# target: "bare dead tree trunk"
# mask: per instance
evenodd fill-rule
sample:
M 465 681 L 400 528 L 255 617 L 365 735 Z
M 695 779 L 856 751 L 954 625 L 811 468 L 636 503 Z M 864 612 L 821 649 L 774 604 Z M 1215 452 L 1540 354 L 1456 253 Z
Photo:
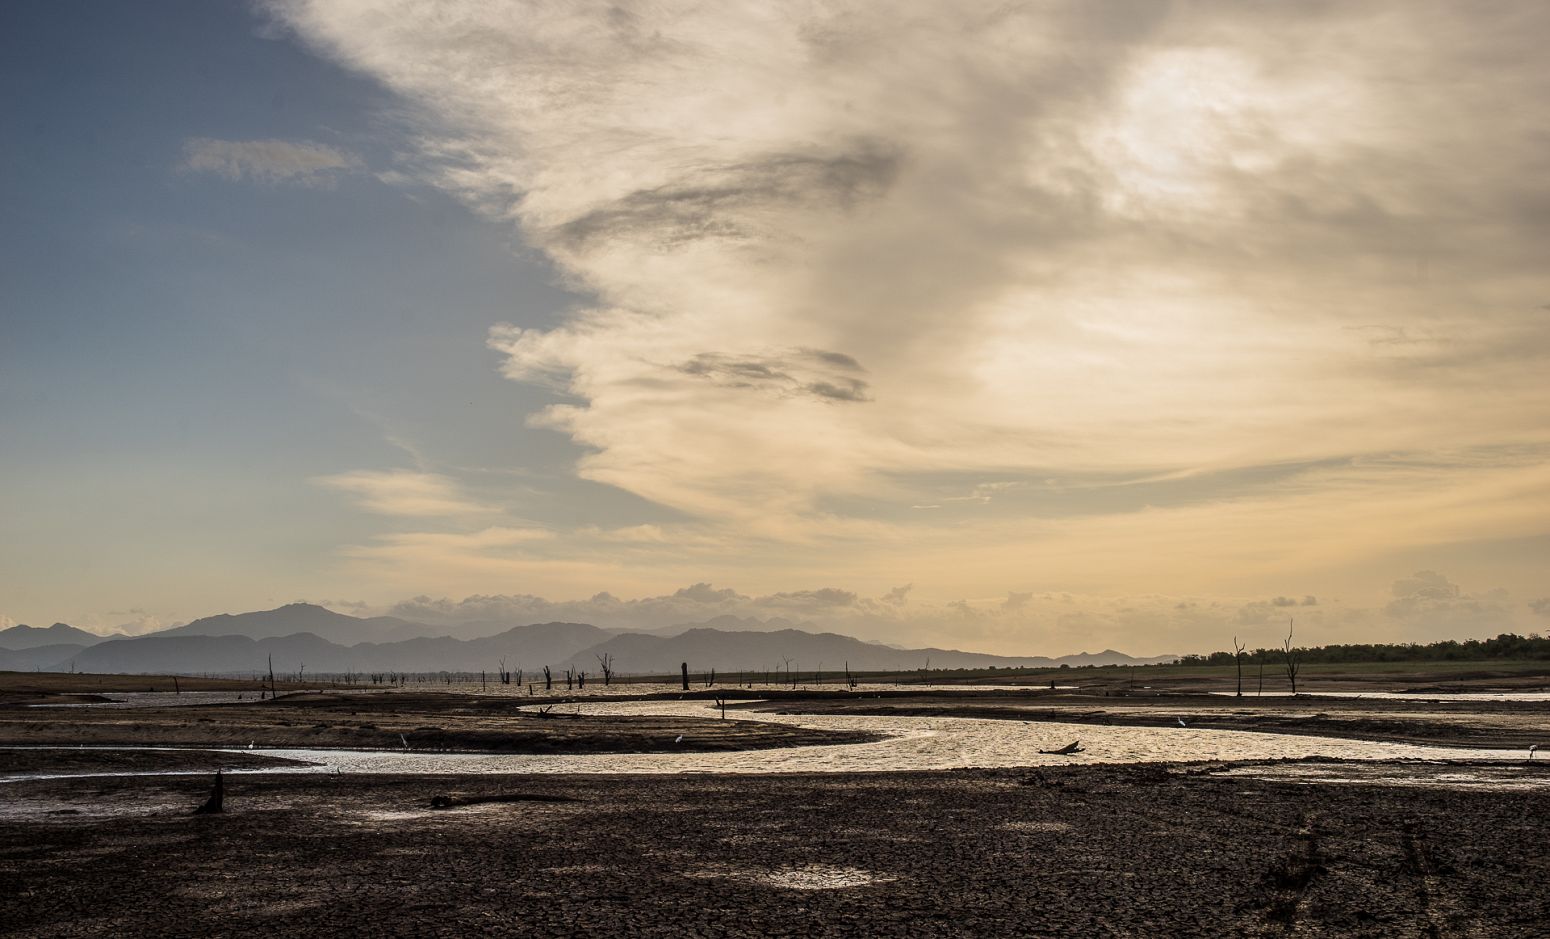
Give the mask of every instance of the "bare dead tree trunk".
M 276 694 L 275 685 L 275 679 L 272 660 L 272 653 L 268 657 L 269 676 L 270 686 L 270 696 L 272 700 Z
M 194 814 L 209 814 L 222 813 L 224 792 L 222 772 L 217 769 L 211 794 L 206 802 L 195 810 Z
M 1290 685 L 1292 696 L 1297 695 L 1296 685 L 1300 664 L 1297 660 L 1296 654 L 1292 644 L 1293 636 L 1294 618 L 1289 621 L 1289 633 L 1284 643 L 1285 661 L 1285 669 Z
M 1233 641 L 1235 652 L 1235 661 L 1237 672 L 1237 683 L 1236 696 L 1241 697 L 1243 693 L 1242 690 L 1242 656 L 1245 646 L 1239 642 L 1235 635 Z
M 550 666 L 546 665 L 543 668 L 545 686 L 547 691 L 552 690 L 552 674 Z
M 681 682 L 683 691 L 688 691 L 690 688 L 687 663 L 683 662 L 681 665 Z
M 613 658 L 611 653 L 605 653 L 595 656 L 599 661 L 604 680 L 605 687 L 609 686 L 611 682 L 612 666 Z

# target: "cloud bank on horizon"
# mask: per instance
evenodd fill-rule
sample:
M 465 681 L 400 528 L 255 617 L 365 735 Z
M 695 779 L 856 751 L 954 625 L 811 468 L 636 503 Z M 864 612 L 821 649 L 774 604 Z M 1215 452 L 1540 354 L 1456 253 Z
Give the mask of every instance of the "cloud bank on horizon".
M 709 575 L 741 583 L 844 582 L 876 592 L 907 578 L 955 596 L 1008 596 L 1017 623 L 1048 622 L 1047 586 L 1090 597 L 1374 592 L 1417 567 L 1413 552 L 1542 541 L 1550 527 L 1550 278 L 1539 255 L 1550 233 L 1550 152 L 1532 111 L 1501 104 L 1545 100 L 1550 72 L 1536 40 L 1550 32 L 1550 8 L 1377 0 L 1341 4 L 1087 3 L 510 4 L 273 0 L 265 9 L 321 55 L 375 79 L 405 102 L 414 140 L 395 173 L 437 186 L 514 228 L 586 302 L 549 327 L 498 325 L 488 336 L 511 380 L 552 389 L 556 401 L 529 418 L 580 446 L 579 474 L 672 510 L 673 521 L 533 534 L 531 525 L 465 511 L 481 501 L 438 472 L 362 470 L 321 480 L 374 512 L 447 521 L 385 536 L 345 554 L 398 583 L 411 574 L 452 591 L 483 592 L 498 578 L 642 593 Z M 1543 549 L 1493 553 L 1501 582 L 1528 591 Z M 1472 625 L 1478 611 L 1422 595 L 1408 615 Z M 212 172 L 257 172 L 230 156 Z

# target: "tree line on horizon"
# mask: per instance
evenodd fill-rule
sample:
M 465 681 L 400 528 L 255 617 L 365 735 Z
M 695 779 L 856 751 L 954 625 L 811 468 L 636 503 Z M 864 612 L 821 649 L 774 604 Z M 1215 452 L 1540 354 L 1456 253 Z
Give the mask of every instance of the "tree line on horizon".
M 1445 640 L 1429 643 L 1396 643 L 1340 644 L 1294 648 L 1293 652 L 1301 663 L 1351 663 L 1429 661 L 1508 660 L 1550 660 L 1550 637 L 1542 637 L 1537 633 L 1524 636 L 1511 633 L 1503 633 L 1489 639 Z M 1189 654 L 1178 657 L 1179 665 L 1233 665 L 1238 659 L 1233 651 L 1217 651 L 1209 654 Z M 1261 648 L 1245 654 L 1248 660 L 1284 657 L 1285 651 L 1280 648 Z

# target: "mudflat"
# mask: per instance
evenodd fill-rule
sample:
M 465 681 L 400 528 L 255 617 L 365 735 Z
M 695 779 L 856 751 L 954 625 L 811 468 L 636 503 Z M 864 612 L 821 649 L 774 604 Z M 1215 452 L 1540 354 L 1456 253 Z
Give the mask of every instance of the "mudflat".
M 0 922 L 5 936 L 49 937 L 373 934 L 450 936 L 562 934 L 783 936 L 787 935 L 1537 937 L 1550 932 L 1550 853 L 1543 849 L 1544 793 L 1362 785 L 1312 785 L 1219 776 L 1208 767 L 1112 766 L 862 775 L 553 777 L 227 776 L 225 815 L 191 816 L 209 790 L 209 777 L 98 778 L 7 783 L 0 835 Z M 466 805 L 434 810 L 437 795 Z
M 730 716 L 682 717 L 596 717 L 576 714 L 562 702 L 445 692 L 400 692 L 360 693 L 316 691 L 282 694 L 279 698 L 225 704 L 122 708 L 38 706 L 40 699 L 0 708 L 0 746 L 130 746 L 322 748 L 446 750 L 540 754 L 575 753 L 721 751 L 805 745 L 865 742 L 879 738 L 870 733 L 808 729 Z M 11 751 L 0 750 L 0 770 L 7 769 Z

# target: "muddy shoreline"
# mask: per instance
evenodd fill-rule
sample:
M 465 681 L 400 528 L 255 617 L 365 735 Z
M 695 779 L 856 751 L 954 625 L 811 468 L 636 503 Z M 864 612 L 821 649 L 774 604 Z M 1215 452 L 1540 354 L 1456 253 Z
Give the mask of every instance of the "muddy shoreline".
M 55 708 L 16 706 L 0 708 L 0 746 L 157 746 L 195 748 L 281 748 L 401 749 L 526 754 L 713 752 L 864 742 L 880 739 L 876 734 L 805 729 L 739 717 L 734 710 L 724 719 L 709 712 L 706 717 L 580 717 L 556 702 L 548 712 L 533 710 L 529 699 L 440 692 L 352 693 L 303 692 L 268 700 L 228 704 L 122 708 Z M 0 750 L 0 770 L 7 768 L 8 751 Z
M 402 935 L 519 935 L 605 932 L 618 935 L 1448 936 L 1542 936 L 1550 919 L 1550 852 L 1543 851 L 1544 794 L 1294 784 L 1153 766 L 847 775 L 483 778 L 241 776 L 228 778 L 226 815 L 187 815 L 208 791 L 208 777 L 93 779 L 10 783 L 0 844 L 0 917 L 6 937 L 296 935 L 385 930 Z M 444 811 L 430 808 L 433 797 L 452 795 L 473 803 Z M 573 801 L 482 801 L 527 796 Z

